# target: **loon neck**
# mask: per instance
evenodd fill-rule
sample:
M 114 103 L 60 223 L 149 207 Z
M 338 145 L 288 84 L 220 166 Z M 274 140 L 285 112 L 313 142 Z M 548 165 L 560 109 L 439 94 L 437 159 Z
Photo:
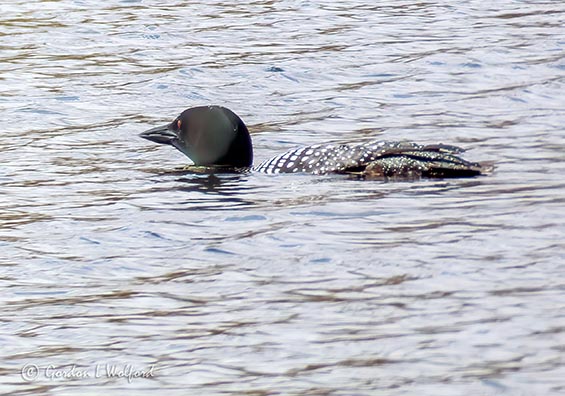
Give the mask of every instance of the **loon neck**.
M 237 119 L 233 120 L 235 132 L 235 136 L 232 141 L 226 153 L 214 163 L 214 165 L 225 166 L 230 166 L 238 168 L 251 167 L 253 162 L 253 154 L 252 141 L 248 130 L 245 124 L 239 117 L 232 113 Z

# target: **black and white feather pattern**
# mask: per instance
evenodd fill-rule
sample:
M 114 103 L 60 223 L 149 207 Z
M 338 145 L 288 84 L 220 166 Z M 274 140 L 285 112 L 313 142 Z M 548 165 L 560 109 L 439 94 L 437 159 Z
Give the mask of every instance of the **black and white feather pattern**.
M 458 147 L 446 145 L 421 145 L 409 142 L 398 142 L 372 141 L 372 142 L 353 144 L 325 144 L 302 147 L 291 150 L 263 162 L 254 168 L 257 171 L 271 174 L 276 173 L 292 173 L 303 172 L 315 174 L 360 172 L 368 170 L 372 170 L 385 176 L 401 174 L 423 174 L 439 169 L 447 169 L 453 171 L 461 171 L 472 169 L 478 172 L 479 164 L 468 162 L 454 155 L 463 151 Z

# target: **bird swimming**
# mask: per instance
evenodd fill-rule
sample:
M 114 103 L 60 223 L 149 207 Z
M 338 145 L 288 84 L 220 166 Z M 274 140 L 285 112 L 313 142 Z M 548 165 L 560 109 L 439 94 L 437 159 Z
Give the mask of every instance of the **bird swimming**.
M 219 171 L 250 170 L 272 174 L 277 173 L 348 174 L 372 178 L 438 178 L 471 177 L 483 174 L 489 170 L 491 165 L 466 161 L 457 155 L 464 151 L 459 147 L 442 144 L 423 145 L 410 142 L 374 141 L 359 143 L 337 143 L 319 144 L 292 149 L 265 161 L 253 168 L 253 153 L 251 137 L 245 123 L 232 111 L 222 106 L 201 106 L 186 109 L 169 124 L 144 131 L 140 136 L 156 143 L 172 145 L 186 155 L 197 166 L 210 167 Z

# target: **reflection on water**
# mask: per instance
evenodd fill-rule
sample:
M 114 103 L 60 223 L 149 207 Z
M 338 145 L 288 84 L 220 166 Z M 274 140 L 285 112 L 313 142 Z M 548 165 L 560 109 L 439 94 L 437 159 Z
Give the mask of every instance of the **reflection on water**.
M 431 394 L 532 395 L 562 394 L 564 386 L 561 359 L 564 244 L 564 57 L 563 6 L 558 2 L 467 3 L 330 1 L 184 2 L 111 1 L 102 3 L 66 0 L 0 4 L 0 233 L 2 294 L 0 388 L 3 394 L 69 394 L 95 392 L 148 394 L 162 388 L 170 394 L 205 393 L 379 395 Z M 212 103 L 228 106 L 242 116 L 253 135 L 256 163 L 291 147 L 335 140 L 386 139 L 462 145 L 471 161 L 496 161 L 496 171 L 486 178 L 392 182 L 352 180 L 341 176 L 214 174 L 186 170 L 187 158 L 172 148 L 148 144 L 137 133 L 166 121 L 186 107 Z

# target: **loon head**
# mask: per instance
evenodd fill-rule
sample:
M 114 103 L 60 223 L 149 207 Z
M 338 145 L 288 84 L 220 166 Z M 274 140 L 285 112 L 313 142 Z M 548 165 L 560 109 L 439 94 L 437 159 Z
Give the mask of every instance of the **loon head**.
M 219 106 L 202 106 L 188 109 L 184 111 L 169 124 L 148 130 L 140 134 L 141 137 L 160 144 L 170 144 L 182 152 L 193 161 L 195 165 L 202 166 L 251 167 L 253 157 L 251 139 L 247 128 L 241 118 L 229 109 Z

